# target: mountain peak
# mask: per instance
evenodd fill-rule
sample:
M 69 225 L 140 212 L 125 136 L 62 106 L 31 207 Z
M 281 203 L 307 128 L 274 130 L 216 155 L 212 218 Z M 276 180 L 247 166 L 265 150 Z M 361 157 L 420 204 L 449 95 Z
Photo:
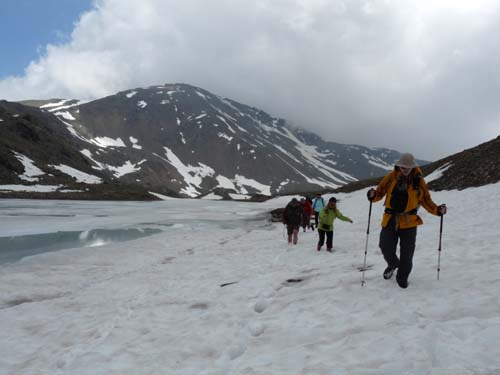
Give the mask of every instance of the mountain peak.
M 329 142 L 315 134 L 289 124 L 285 120 L 274 117 L 261 110 L 211 93 L 204 89 L 183 83 L 176 83 L 130 89 L 86 103 L 73 100 L 30 101 L 31 105 L 37 103 L 41 110 L 55 115 L 59 124 L 77 145 L 78 152 L 85 158 L 93 170 L 100 171 L 123 183 L 141 186 L 150 191 L 162 194 L 174 193 L 188 197 L 200 197 L 222 189 L 237 196 L 259 194 L 270 195 L 330 189 L 364 178 L 383 175 L 400 155 L 397 151 Z

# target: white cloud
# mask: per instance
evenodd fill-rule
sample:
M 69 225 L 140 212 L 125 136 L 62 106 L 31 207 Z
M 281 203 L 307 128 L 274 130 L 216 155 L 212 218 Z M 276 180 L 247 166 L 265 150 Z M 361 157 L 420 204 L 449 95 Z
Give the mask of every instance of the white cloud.
M 184 82 L 199 86 L 215 93 L 258 107 L 337 142 L 389 147 L 404 151 L 410 151 L 423 158 L 441 157 L 492 138 L 498 134 L 500 114 L 497 103 L 500 86 L 500 49 L 496 41 L 500 33 L 499 2 L 494 0 L 458 1 L 411 0 L 393 1 L 379 0 L 351 1 L 317 0 L 233 1 L 173 0 L 99 0 L 93 10 L 82 15 L 73 32 L 70 43 L 47 47 L 46 53 L 27 67 L 24 75 L 0 80 L 0 98 L 13 99 L 64 97 L 86 100 L 107 95 L 123 90 L 165 83 Z

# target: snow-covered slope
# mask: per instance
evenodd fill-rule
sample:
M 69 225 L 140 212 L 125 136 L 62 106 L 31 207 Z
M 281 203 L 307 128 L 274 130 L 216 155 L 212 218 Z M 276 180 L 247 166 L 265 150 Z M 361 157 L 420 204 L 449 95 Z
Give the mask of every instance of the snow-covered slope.
M 449 213 L 444 217 L 440 281 L 437 277 L 439 218 L 421 212 L 425 223 L 419 230 L 414 265 L 407 290 L 400 289 L 394 280 L 382 280 L 384 262 L 377 247 L 382 205 L 373 205 L 365 287 L 360 286 L 369 206 L 364 191 L 338 195 L 340 210 L 354 220 L 354 224 L 335 222 L 334 254 L 315 251 L 316 232 L 300 233 L 298 246 L 286 245 L 281 224 L 269 224 L 264 214 L 285 204 L 289 197 L 256 204 L 174 199 L 162 202 L 126 203 L 59 202 L 55 207 L 47 202 L 0 200 L 1 238 L 53 233 L 57 231 L 81 231 L 80 238 L 85 238 L 96 229 L 114 230 L 130 228 L 161 229 L 161 233 L 130 241 L 47 253 L 0 266 L 0 374 L 191 374 L 346 374 L 415 375 L 442 374 L 500 374 L 500 302 L 500 244 L 498 229 L 500 183 L 461 191 L 433 192 L 434 201 L 448 204 Z

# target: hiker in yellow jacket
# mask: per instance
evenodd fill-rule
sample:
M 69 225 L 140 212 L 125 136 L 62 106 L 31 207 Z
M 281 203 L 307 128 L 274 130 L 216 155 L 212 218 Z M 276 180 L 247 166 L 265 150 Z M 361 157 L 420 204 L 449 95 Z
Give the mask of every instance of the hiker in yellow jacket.
M 351 219 L 345 216 L 340 212 L 336 206 L 337 199 L 335 197 L 331 197 L 328 202 L 325 208 L 322 209 L 319 214 L 319 222 L 318 227 L 319 241 L 317 247 L 317 251 L 320 251 L 324 243 L 325 239 L 325 234 L 327 241 L 327 251 L 332 252 L 333 246 L 333 221 L 337 218 L 341 220 L 353 223 Z
M 444 204 L 437 206 L 431 198 L 427 185 L 422 176 L 422 171 L 418 167 L 412 154 L 407 153 L 402 155 L 395 165 L 394 170 L 385 176 L 378 185 L 376 189 L 370 189 L 367 194 L 368 200 L 376 202 L 385 197 L 384 204 L 385 208 L 382 220 L 382 229 L 380 235 L 379 246 L 387 263 L 387 267 L 384 271 L 383 276 L 386 280 L 391 278 L 396 268 L 397 270 L 396 281 L 401 288 L 406 288 L 408 284 L 408 277 L 412 269 L 417 230 L 417 226 L 424 223 L 417 212 L 421 204 L 429 213 L 439 216 L 446 214 L 446 208 Z M 400 244 L 400 259 L 396 254 L 398 240 Z

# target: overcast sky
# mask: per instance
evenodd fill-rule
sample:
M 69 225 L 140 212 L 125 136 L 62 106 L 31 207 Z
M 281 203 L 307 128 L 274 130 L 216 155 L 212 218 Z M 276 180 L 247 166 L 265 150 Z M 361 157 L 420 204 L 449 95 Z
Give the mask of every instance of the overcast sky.
M 284 118 L 296 126 L 313 131 L 330 141 L 408 151 L 423 159 L 435 160 L 477 145 L 500 135 L 500 0 L 376 0 L 372 1 L 296 0 L 99 0 L 90 3 L 87 10 L 74 16 L 74 28 L 37 51 L 32 61 L 19 67 L 18 73 L 0 72 L 0 98 L 10 100 L 41 98 L 75 98 L 85 100 L 102 97 L 126 89 L 166 83 L 188 83 L 218 94 L 262 109 L 274 116 Z M 24 22 L 30 9 L 16 11 L 15 5 L 24 1 L 11 2 L 9 19 L 30 31 L 30 22 Z M 16 49 L 33 48 L 18 39 Z M 8 59 L 9 51 L 4 49 L 1 56 Z M 3 30 L 1 38 L 13 38 Z

